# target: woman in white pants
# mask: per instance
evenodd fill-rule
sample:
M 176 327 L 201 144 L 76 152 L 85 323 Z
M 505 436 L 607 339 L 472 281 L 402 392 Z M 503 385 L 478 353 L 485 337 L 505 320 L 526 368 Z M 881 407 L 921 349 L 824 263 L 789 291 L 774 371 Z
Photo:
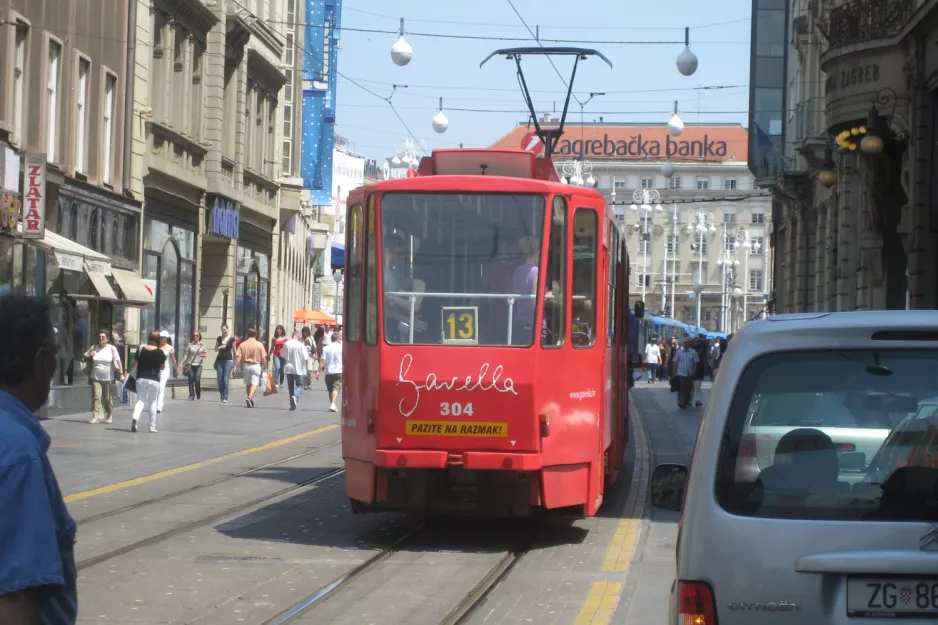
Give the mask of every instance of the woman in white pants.
M 165 389 L 171 372 L 177 370 L 177 365 L 175 353 L 169 333 L 165 329 L 159 333 L 159 348 L 165 355 L 164 367 L 160 372 L 158 393 L 157 398 L 157 413 L 162 412 L 164 404 Z
M 137 401 L 133 413 L 131 431 L 137 433 L 138 421 L 145 407 L 147 408 L 150 417 L 149 428 L 151 433 L 157 433 L 158 398 L 160 394 L 161 386 L 160 381 L 167 359 L 165 352 L 159 346 L 162 336 L 156 331 L 152 331 L 149 336 L 149 342 L 139 350 L 136 360 L 137 372 L 136 384 L 137 388 Z

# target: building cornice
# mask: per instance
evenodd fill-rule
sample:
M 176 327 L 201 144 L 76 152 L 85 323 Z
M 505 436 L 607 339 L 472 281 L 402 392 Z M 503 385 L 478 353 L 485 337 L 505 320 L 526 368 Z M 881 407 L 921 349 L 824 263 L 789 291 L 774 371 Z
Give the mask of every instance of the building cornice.
M 170 13 L 173 20 L 180 23 L 189 30 L 198 35 L 204 40 L 205 36 L 219 20 L 215 14 L 199 0 L 156 0 L 152 6 L 154 10 Z
M 248 73 L 250 78 L 264 85 L 271 95 L 276 96 L 286 82 L 286 78 L 285 74 L 259 51 L 251 48 L 247 50 Z

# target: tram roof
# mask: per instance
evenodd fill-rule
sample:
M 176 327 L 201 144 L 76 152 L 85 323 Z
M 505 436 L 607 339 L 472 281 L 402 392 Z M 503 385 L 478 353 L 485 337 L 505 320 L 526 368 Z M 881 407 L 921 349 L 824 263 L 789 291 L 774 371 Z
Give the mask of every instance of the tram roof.
M 435 175 L 380 181 L 371 185 L 378 191 L 384 192 L 407 191 L 432 192 L 443 192 L 520 193 L 546 194 L 552 192 L 582 190 L 568 185 L 541 180 L 500 176 L 456 175 Z

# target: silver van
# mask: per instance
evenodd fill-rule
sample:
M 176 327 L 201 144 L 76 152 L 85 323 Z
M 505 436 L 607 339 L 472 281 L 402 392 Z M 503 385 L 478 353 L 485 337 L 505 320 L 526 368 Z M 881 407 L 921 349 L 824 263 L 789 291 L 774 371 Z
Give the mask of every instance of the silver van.
M 649 497 L 654 507 L 682 511 L 676 549 L 676 579 L 671 591 L 669 625 L 856 624 L 938 623 L 938 311 L 878 311 L 781 315 L 748 324 L 733 337 L 705 406 L 691 466 L 664 464 L 654 468 Z

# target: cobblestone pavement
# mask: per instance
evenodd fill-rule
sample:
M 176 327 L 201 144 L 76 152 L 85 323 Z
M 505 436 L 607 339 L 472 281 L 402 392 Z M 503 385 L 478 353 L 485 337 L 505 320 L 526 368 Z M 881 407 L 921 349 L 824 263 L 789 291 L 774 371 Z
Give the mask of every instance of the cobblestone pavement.
M 264 398 L 255 410 L 212 402 L 168 401 L 159 433 L 130 435 L 117 421 L 129 419 L 126 410 L 115 415 L 115 426 L 89 426 L 81 416 L 43 421 L 53 438 L 52 460 L 79 526 L 77 555 L 80 565 L 81 623 L 264 623 L 342 577 L 417 527 L 421 519 L 401 514 L 351 515 L 346 497 L 336 415 L 327 411 L 323 391 L 306 393 L 301 410 L 290 412 L 285 395 Z M 538 526 L 537 541 L 469 618 L 471 624 L 520 623 L 594 625 L 613 623 L 664 623 L 673 565 L 677 515 L 647 508 L 647 482 L 654 461 L 687 461 L 692 450 L 700 411 L 678 411 L 666 386 L 656 384 L 634 388 L 628 461 L 599 516 L 569 524 Z M 291 622 L 433 625 L 504 555 L 518 523 L 446 524 L 433 520 L 438 539 L 400 546 L 373 572 L 367 571 L 325 602 Z

